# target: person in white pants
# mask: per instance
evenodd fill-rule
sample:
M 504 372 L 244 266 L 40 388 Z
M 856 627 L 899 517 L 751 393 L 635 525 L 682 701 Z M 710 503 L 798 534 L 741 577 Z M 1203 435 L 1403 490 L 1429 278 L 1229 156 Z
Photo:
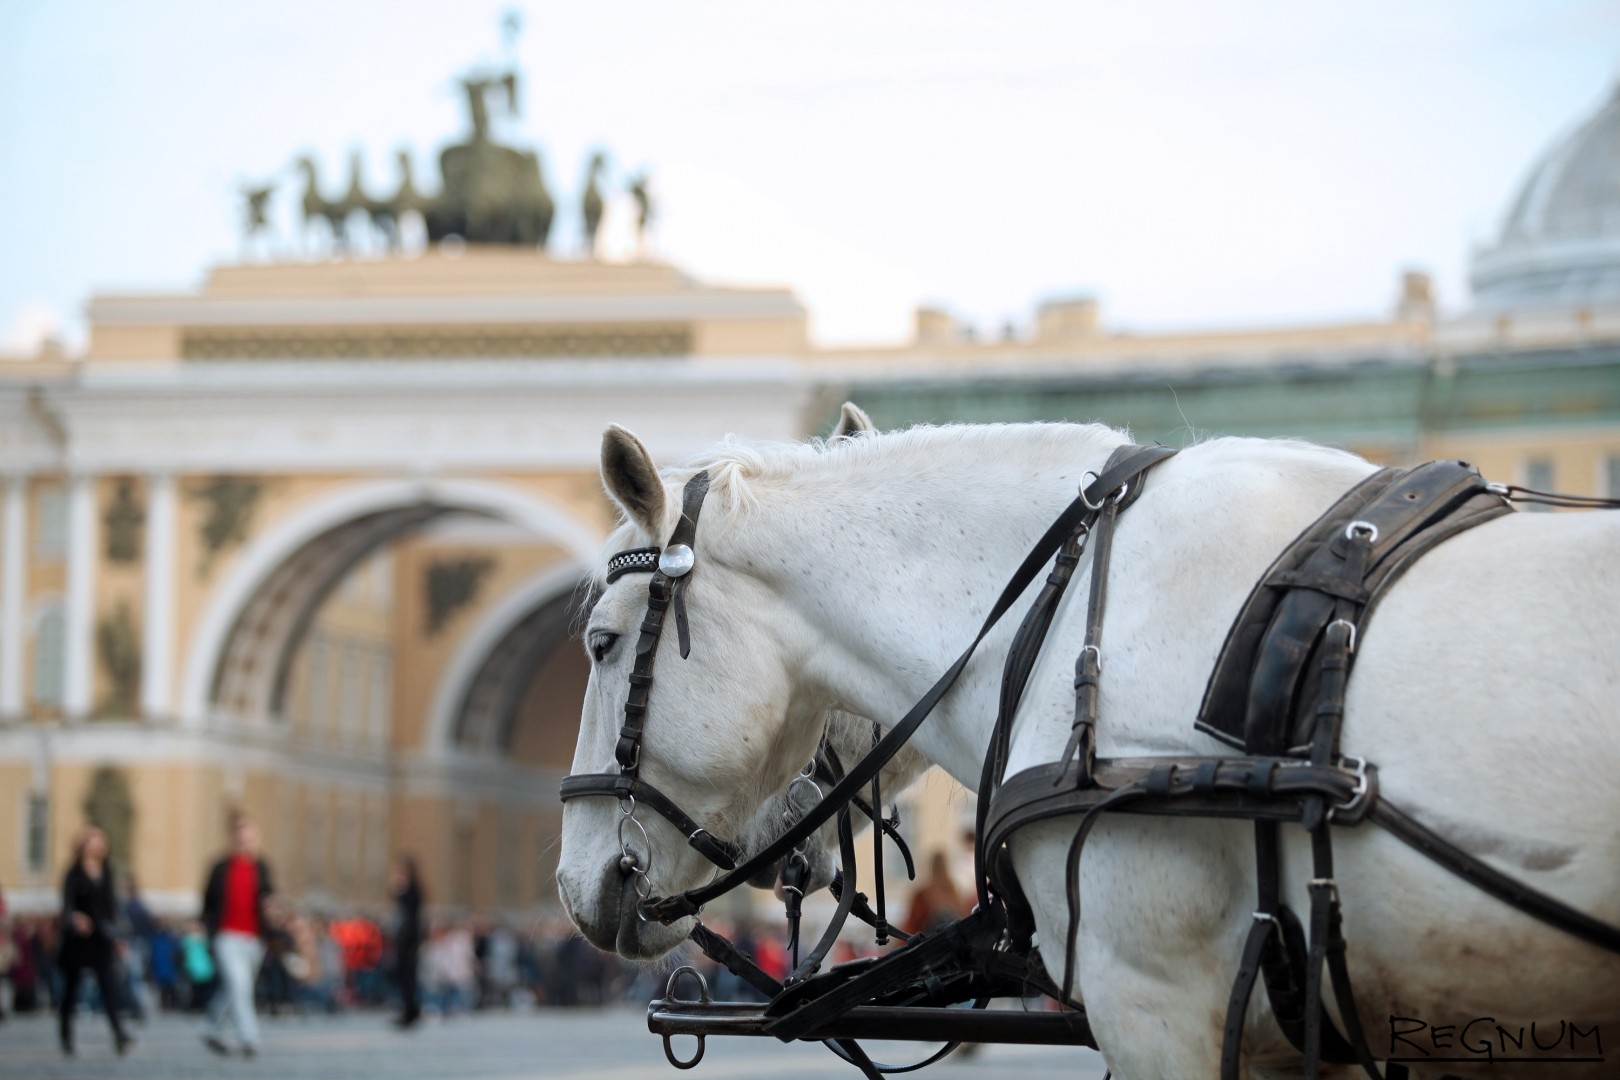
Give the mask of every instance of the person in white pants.
M 251 1057 L 258 1052 L 259 1034 L 254 1003 L 254 989 L 264 950 L 261 940 L 256 936 L 235 931 L 223 930 L 215 936 L 213 946 L 222 985 L 209 1003 L 209 1032 L 204 1042 L 217 1052 L 228 1053 L 229 1047 L 225 1040 L 227 1018 L 234 1029 L 244 1055 Z
M 264 952 L 263 940 L 269 928 L 264 904 L 273 891 L 268 865 L 259 855 L 259 835 L 255 823 L 239 813 L 232 818 L 232 851 L 213 866 L 204 892 L 203 922 L 209 931 L 221 984 L 209 1006 L 210 1027 L 203 1040 L 210 1050 L 223 1055 L 231 1053 L 225 1038 L 227 1017 L 234 1028 L 242 1053 L 250 1058 L 259 1052 L 259 1034 L 254 1007 L 254 987 Z

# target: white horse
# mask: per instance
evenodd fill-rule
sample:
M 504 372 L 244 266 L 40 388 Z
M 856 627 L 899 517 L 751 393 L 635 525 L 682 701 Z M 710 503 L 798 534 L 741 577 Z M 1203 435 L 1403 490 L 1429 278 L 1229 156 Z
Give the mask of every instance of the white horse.
M 717 835 L 733 835 L 812 753 L 828 708 L 891 720 L 900 717 L 962 649 L 1025 551 L 1127 435 L 1099 425 L 933 427 L 817 444 L 725 445 L 663 476 L 631 433 L 611 427 L 604 438 L 603 481 L 627 517 L 611 549 L 665 542 L 677 521 L 683 481 L 700 467 L 712 475 L 689 591 L 691 658 L 663 643 L 641 751 L 641 772 Z M 1519 513 L 1458 535 L 1427 555 L 1394 586 L 1365 628 L 1347 701 L 1343 748 L 1378 765 L 1382 791 L 1419 819 L 1491 864 L 1605 921 L 1620 921 L 1620 515 Z M 1098 738 L 1100 756 L 1226 753 L 1192 726 L 1210 668 L 1240 604 L 1276 553 L 1374 466 L 1347 453 L 1291 442 L 1223 438 L 1190 448 L 1157 468 L 1142 499 L 1121 518 L 1113 555 Z M 1463 1057 L 1483 1040 L 1509 1057 L 1512 1036 L 1535 1021 L 1544 1046 L 1558 1029 L 1566 1057 L 1593 1046 L 1561 1021 L 1600 1031 L 1620 1055 L 1620 960 L 1531 919 L 1464 883 L 1373 826 L 1337 829 L 1336 866 L 1360 1019 L 1376 1055 Z M 1079 993 L 1109 1067 L 1131 1080 L 1216 1076 L 1226 1002 L 1255 903 L 1252 828 L 1247 822 L 1112 816 L 1097 826 L 1080 867 Z M 641 922 L 631 881 L 620 872 L 611 799 L 567 804 L 558 877 L 563 904 L 591 942 L 636 958 L 673 949 L 689 927 Z M 629 575 L 603 591 L 585 632 L 594 659 L 573 771 L 609 770 L 647 579 Z M 1015 729 L 1009 773 L 1058 757 L 1073 719 L 1072 665 L 1082 643 L 1087 570 L 1082 565 L 1034 671 Z M 983 761 L 1013 617 L 995 631 L 914 741 L 922 753 L 971 786 Z M 1049 964 L 1061 957 L 1068 924 L 1063 859 L 1073 824 L 1029 828 L 1013 841 L 1013 864 L 1032 905 Z M 1257 990 L 1246 1021 L 1243 1062 L 1251 1075 L 1291 1075 L 1300 1065 Z M 659 819 L 652 822 L 654 891 L 668 895 L 709 881 L 714 870 Z M 1284 901 L 1308 911 L 1309 850 L 1300 829 L 1284 827 Z M 1491 1075 L 1494 1068 L 1452 1061 L 1415 1075 Z M 1559 1068 L 1558 1076 L 1613 1075 L 1613 1063 Z

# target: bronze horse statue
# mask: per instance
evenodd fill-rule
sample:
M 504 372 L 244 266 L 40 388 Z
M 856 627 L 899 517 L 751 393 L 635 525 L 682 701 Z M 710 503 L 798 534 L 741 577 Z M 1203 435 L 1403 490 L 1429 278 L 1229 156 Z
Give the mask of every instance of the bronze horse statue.
M 316 165 L 312 157 L 306 155 L 299 158 L 296 163 L 297 168 L 303 172 L 305 179 L 305 188 L 302 200 L 303 220 L 306 232 L 311 222 L 317 219 L 323 220 L 327 223 L 331 233 L 334 249 L 340 252 L 347 252 L 349 248 L 346 221 L 351 208 L 346 200 L 330 201 L 321 194 Z

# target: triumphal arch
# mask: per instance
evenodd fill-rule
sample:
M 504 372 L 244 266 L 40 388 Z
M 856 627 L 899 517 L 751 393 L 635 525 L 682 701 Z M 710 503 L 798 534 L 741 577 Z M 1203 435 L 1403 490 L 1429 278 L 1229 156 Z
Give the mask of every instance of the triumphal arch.
M 396 849 L 417 852 L 443 901 L 520 908 L 550 895 L 544 848 L 556 831 L 556 787 L 570 757 L 586 663 L 568 632 L 581 576 L 613 521 L 595 472 L 601 431 L 611 420 L 631 425 L 666 459 L 690 453 L 746 421 L 751 434 L 801 435 L 810 396 L 790 357 L 804 348 L 805 312 L 786 290 L 705 287 L 666 265 L 552 259 L 535 250 L 474 246 L 412 255 L 220 266 L 192 293 L 96 295 L 87 356 L 68 370 L 0 383 L 0 459 L 5 462 L 0 714 L 46 721 L 0 728 L 0 787 L 35 797 L 0 808 L 0 825 L 26 837 L 7 887 L 48 890 L 70 830 L 92 796 L 110 821 L 122 799 L 132 808 L 116 841 L 153 899 L 189 907 L 224 806 L 241 805 L 261 819 L 290 892 L 348 902 L 380 899 L 386 861 Z

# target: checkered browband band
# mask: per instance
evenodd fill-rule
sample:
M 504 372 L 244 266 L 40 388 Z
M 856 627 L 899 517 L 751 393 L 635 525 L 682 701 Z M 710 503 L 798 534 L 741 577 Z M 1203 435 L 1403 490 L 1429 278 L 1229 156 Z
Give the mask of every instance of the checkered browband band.
M 661 552 L 660 547 L 647 547 L 621 551 L 610 558 L 607 565 L 606 581 L 609 585 L 626 573 L 651 573 L 657 569 Z

